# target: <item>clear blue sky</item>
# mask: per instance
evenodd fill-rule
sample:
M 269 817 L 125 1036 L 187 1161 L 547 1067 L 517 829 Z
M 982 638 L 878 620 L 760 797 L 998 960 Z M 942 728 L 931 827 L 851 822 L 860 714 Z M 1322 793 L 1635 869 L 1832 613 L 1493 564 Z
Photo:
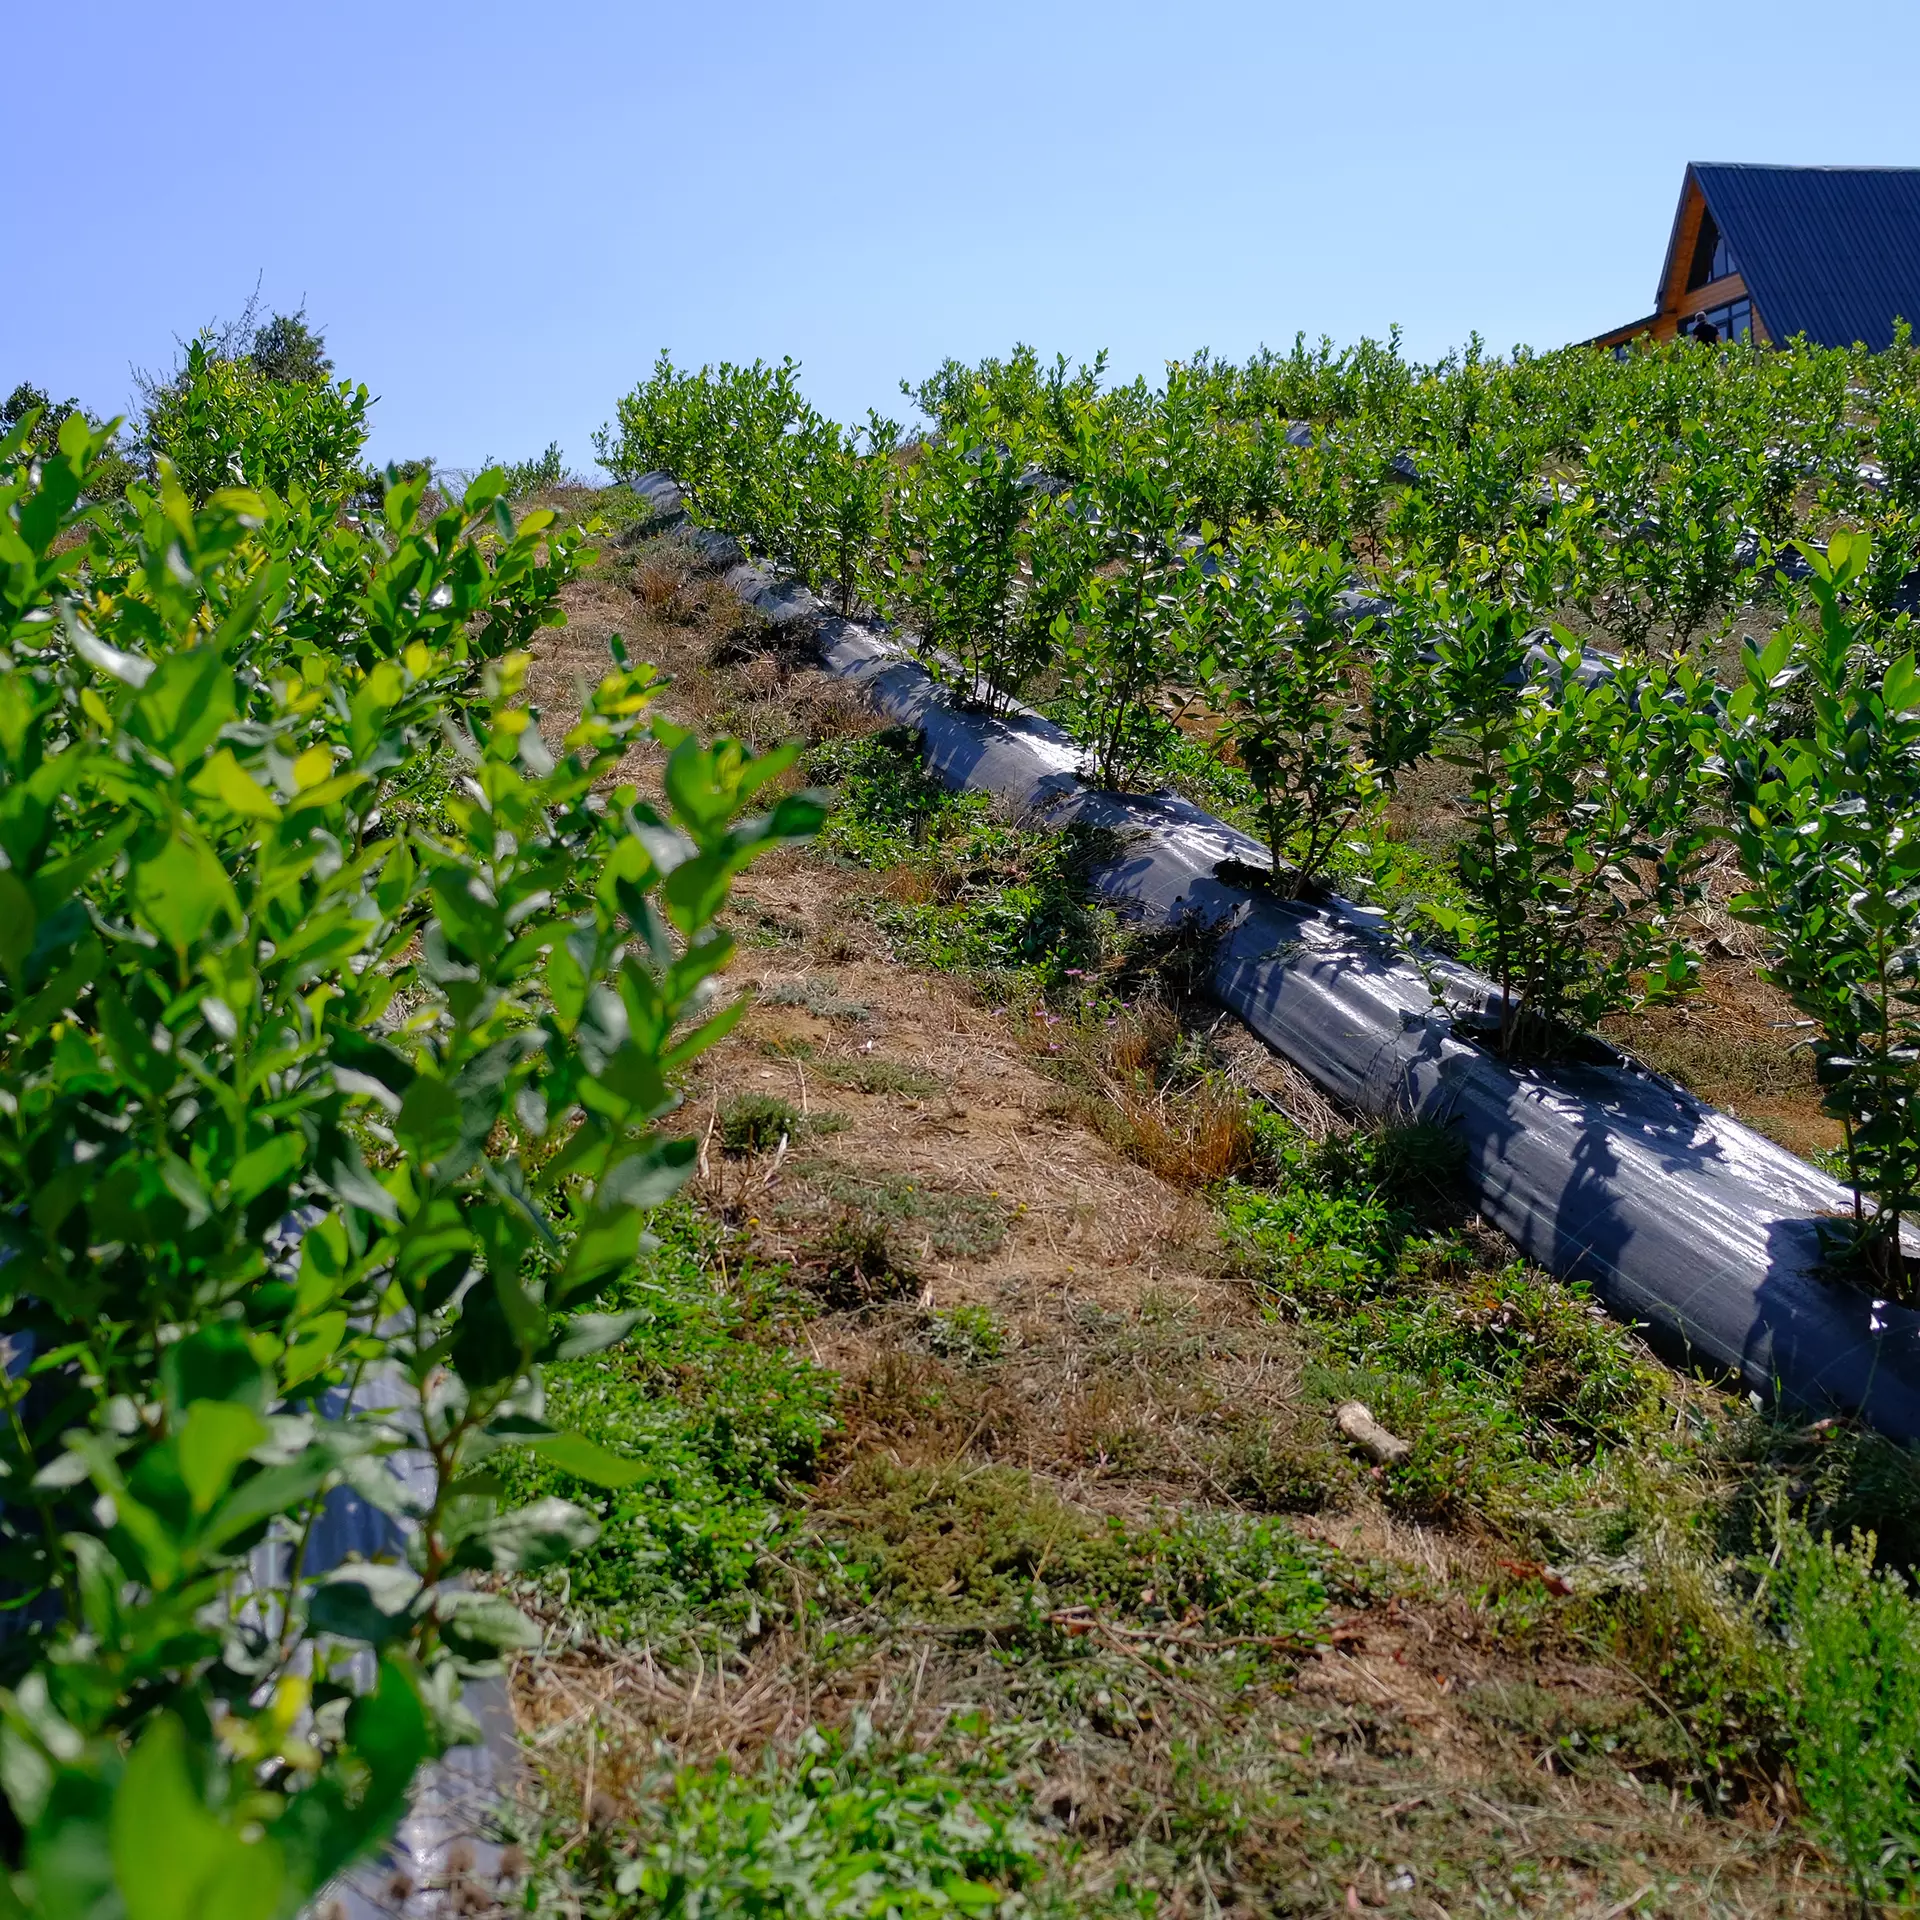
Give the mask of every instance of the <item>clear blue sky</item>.
M 1555 345 L 1646 312 L 1686 160 L 1920 164 L 1920 4 L 1877 0 L 1821 9 L 1767 0 L 1298 5 L 890 4 L 384 4 L 13 3 L 0 26 L 7 69 L 31 82 L 15 120 L 0 218 L 0 388 L 24 377 L 104 411 L 125 406 L 129 365 L 168 361 L 174 337 L 242 305 L 259 275 L 268 306 L 308 305 L 340 365 L 377 393 L 375 452 L 467 465 L 560 442 L 574 465 L 590 461 L 589 435 L 664 344 L 682 361 L 794 354 L 815 402 L 843 416 L 898 402 L 897 379 L 1024 340 L 1079 356 L 1105 345 L 1124 376 L 1205 345 L 1235 357 L 1303 330 L 1344 340 L 1402 322 L 1409 352 L 1430 357 L 1477 329 L 1494 345 Z

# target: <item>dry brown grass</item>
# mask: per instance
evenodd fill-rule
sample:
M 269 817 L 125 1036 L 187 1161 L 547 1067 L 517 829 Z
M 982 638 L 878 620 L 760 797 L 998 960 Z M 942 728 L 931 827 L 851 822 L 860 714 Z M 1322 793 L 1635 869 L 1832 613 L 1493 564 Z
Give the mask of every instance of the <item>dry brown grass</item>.
M 1105 1912 L 1122 1882 L 1157 1884 L 1156 1912 L 1178 1916 L 1386 1912 L 1409 1917 L 1507 1911 L 1571 1920 L 1623 1920 L 1627 1912 L 1689 1920 L 1812 1920 L 1841 1911 L 1814 1856 L 1775 1820 L 1708 1817 L 1682 1796 L 1568 1759 L 1568 1737 L 1604 1738 L 1634 1707 L 1609 1669 L 1546 1659 L 1522 1678 L 1487 1648 L 1484 1627 L 1459 1609 L 1392 1602 L 1356 1613 L 1294 1674 L 1236 1686 L 1194 1667 L 1175 1672 L 1099 1635 L 1075 1660 L 1079 1684 L 1097 1703 L 1091 1724 L 1070 1735 L 1035 1721 L 1026 1661 L 1009 1657 L 993 1632 L 877 1631 L 850 1653 L 825 1650 L 847 1622 L 773 1633 L 738 1657 L 668 1666 L 647 1650 L 587 1641 L 518 1665 L 514 1705 L 557 1830 L 582 1882 L 591 1884 L 678 1767 L 722 1763 L 751 1776 L 773 1755 L 797 1756 L 819 1731 L 853 1733 L 877 1752 L 918 1752 L 962 1762 L 980 1746 L 963 1728 L 986 1720 L 1033 1729 L 1013 1754 L 993 1753 L 1003 1786 L 1029 1804 L 1055 1889 L 1082 1911 Z M 1203 1863 L 1182 1870 L 1167 1856 L 1175 1836 Z
M 1174 1186 L 1200 1192 L 1226 1179 L 1256 1172 L 1263 1162 L 1260 1142 L 1242 1093 L 1230 1086 L 1208 1078 L 1177 1089 L 1167 1084 L 1157 1087 L 1144 1075 L 1106 1075 L 1096 1097 L 1065 1095 L 1055 1111 L 1087 1120 L 1127 1156 Z
M 881 1246 L 912 1287 L 852 1286 L 804 1325 L 815 1359 L 841 1376 L 837 1430 L 806 1498 L 811 1524 L 829 1539 L 902 1515 L 908 1564 L 942 1487 L 999 1488 L 1008 1523 L 1054 1513 L 1094 1526 L 1196 1510 L 1296 1511 L 1299 1530 L 1394 1573 L 1315 1653 L 1221 1668 L 1153 1656 L 1147 1643 L 1095 1632 L 1041 1657 L 988 1624 L 956 1627 L 865 1606 L 834 1616 L 804 1565 L 769 1559 L 764 1584 L 790 1611 L 750 1645 L 675 1656 L 583 1636 L 556 1617 L 547 1653 L 517 1665 L 514 1703 L 559 1834 L 584 1886 L 605 1875 L 611 1841 L 660 1794 L 674 1765 L 726 1760 L 742 1771 L 798 1765 L 810 1729 L 867 1726 L 878 1745 L 970 1757 L 974 1719 L 1024 1732 L 993 1761 L 1031 1810 L 1062 1886 L 1082 1911 L 1114 1911 L 1121 1879 L 1151 1883 L 1155 1910 L 1169 1915 L 1526 1912 L 1588 1920 L 1685 1914 L 1775 1920 L 1833 1912 L 1812 1858 L 1768 1807 L 1718 1819 L 1605 1757 L 1610 1728 L 1647 1736 L 1639 1683 L 1510 1625 L 1498 1602 L 1511 1581 L 1494 1540 L 1394 1521 L 1333 1433 L 1296 1330 L 1270 1317 L 1225 1263 L 1198 1189 L 1239 1168 L 1251 1149 L 1246 1098 L 1270 1099 L 1318 1138 L 1341 1123 L 1312 1087 L 1231 1022 L 1203 1035 L 1210 1071 L 1175 1066 L 1197 1042 L 1174 1010 L 1147 999 L 1112 1026 L 1062 1041 L 1042 1022 L 981 1007 L 961 984 L 894 964 L 872 922 L 876 893 L 925 900 L 939 882 L 913 865 L 877 879 L 791 852 L 754 868 L 731 911 L 758 1004 L 699 1069 L 689 1103 L 703 1122 L 727 1095 L 764 1091 L 836 1126 L 778 1153 L 704 1156 L 696 1196 L 766 1261 L 788 1262 L 803 1283 L 824 1275 L 864 1191 L 900 1202 L 901 1225 Z M 753 654 L 754 624 L 676 562 L 672 541 L 646 543 L 581 586 L 536 671 L 557 711 L 574 676 L 597 673 L 609 630 L 674 673 L 673 717 L 766 740 L 871 724 L 838 690 L 793 657 Z M 959 1307 L 989 1311 L 1006 1338 L 1002 1357 L 975 1365 L 933 1350 L 932 1316 Z M 1001 1231 L 941 1239 L 900 1183 L 927 1197 Z

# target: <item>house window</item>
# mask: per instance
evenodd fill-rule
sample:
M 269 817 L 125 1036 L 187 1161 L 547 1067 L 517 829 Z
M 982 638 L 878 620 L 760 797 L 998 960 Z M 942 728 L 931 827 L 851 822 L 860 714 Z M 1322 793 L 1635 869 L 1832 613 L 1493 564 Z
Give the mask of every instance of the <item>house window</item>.
M 1710 212 L 1703 209 L 1700 226 L 1687 283 L 1687 290 L 1692 291 L 1740 271 L 1738 264 Z
M 1744 297 L 1732 302 L 1691 316 L 1680 324 L 1681 333 L 1709 344 L 1724 343 L 1730 341 L 1746 343 L 1752 339 L 1752 302 Z

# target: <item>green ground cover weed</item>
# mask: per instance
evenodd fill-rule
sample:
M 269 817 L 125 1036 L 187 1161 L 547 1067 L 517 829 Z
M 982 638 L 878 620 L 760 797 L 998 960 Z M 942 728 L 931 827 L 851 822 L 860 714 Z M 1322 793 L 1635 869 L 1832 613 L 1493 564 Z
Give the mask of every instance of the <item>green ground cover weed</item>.
M 1058 996 L 1098 960 L 1116 925 L 1112 912 L 1095 904 L 1084 877 L 1090 865 L 1116 851 L 1114 836 L 1071 829 L 1064 833 L 1027 831 L 1002 823 L 987 795 L 952 792 L 926 771 L 912 733 L 895 729 L 816 747 L 808 760 L 808 778 L 837 796 L 825 843 L 829 850 L 865 867 L 892 870 L 895 884 L 876 910 L 878 923 L 902 961 L 975 977 L 1001 993 Z
M 548 1418 L 562 1420 L 607 1451 L 646 1463 L 644 1477 L 619 1491 L 591 1488 L 542 1456 L 510 1455 L 503 1473 L 516 1499 L 556 1495 L 581 1502 L 600 1519 L 601 1535 L 569 1568 L 561 1591 L 569 1604 L 609 1631 L 628 1633 L 742 1622 L 755 1611 L 754 1584 L 766 1552 L 791 1533 L 794 1519 L 782 1491 L 790 1477 L 808 1472 L 831 1425 L 833 1378 L 785 1344 L 791 1313 L 778 1275 L 736 1266 L 728 1286 L 716 1285 L 721 1232 L 689 1205 L 677 1202 L 655 1217 L 656 1251 L 619 1288 L 608 1310 L 639 1315 L 623 1344 L 590 1360 L 554 1362 L 546 1378 Z
M 1038 1848 L 1019 1796 L 986 1764 L 965 1768 L 916 1752 L 874 1753 L 869 1732 L 819 1734 L 791 1764 L 754 1776 L 723 1765 L 675 1769 L 638 1800 L 645 1812 L 631 1851 L 610 1862 L 614 1897 L 597 1908 L 609 1920 L 621 1917 L 751 1914 L 758 1920 L 816 1920 L 816 1916 L 887 1916 L 887 1920 L 949 1920 L 949 1915 L 991 1914 L 1036 1871 Z

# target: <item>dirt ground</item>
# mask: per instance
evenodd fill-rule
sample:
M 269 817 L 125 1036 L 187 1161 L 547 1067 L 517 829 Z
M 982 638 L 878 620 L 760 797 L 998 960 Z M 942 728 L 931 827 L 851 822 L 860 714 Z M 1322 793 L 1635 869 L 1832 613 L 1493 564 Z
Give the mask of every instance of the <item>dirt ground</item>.
M 1319 1646 L 1237 1668 L 1166 1661 L 1146 1633 L 1096 1619 L 1054 1622 L 1091 1665 L 1076 1708 L 1039 1711 L 1036 1680 L 988 1626 L 947 1626 L 914 1610 L 783 1628 L 707 1668 L 589 1636 L 517 1673 L 521 1731 L 577 1801 L 582 1835 L 614 1825 L 661 1764 L 728 1756 L 747 1769 L 795 1748 L 811 1727 L 863 1722 L 907 1743 L 946 1740 L 968 1712 L 1044 1725 L 1013 1764 L 1043 1828 L 1061 1840 L 1078 1911 L 1104 1911 L 1121 1882 L 1153 1886 L 1152 1910 L 1172 1915 L 1522 1912 L 1606 1920 L 1632 1915 L 1807 1915 L 1833 1911 L 1783 1807 L 1759 1801 L 1722 1815 L 1608 1753 L 1612 1729 L 1647 1751 L 1653 1709 L 1635 1676 L 1517 1621 L 1513 1592 L 1538 1578 L 1483 1534 L 1396 1521 L 1369 1497 L 1367 1467 L 1339 1443 L 1301 1338 L 1231 1268 L 1204 1200 L 1119 1150 L 1053 1070 L 1045 1022 L 983 1003 L 960 981 L 896 963 L 874 923 L 875 876 L 799 851 L 759 864 L 739 886 L 733 917 L 756 1005 L 692 1081 L 689 1108 L 705 1140 L 696 1199 L 820 1294 L 804 1337 L 841 1382 L 837 1432 L 805 1499 L 823 1526 L 920 1560 L 900 1580 L 966 1579 L 967 1536 L 1205 1511 L 1271 1512 L 1277 1486 L 1318 1489 L 1286 1523 L 1344 1558 L 1392 1570 Z M 761 652 L 754 619 L 657 541 L 587 575 L 536 658 L 533 698 L 557 721 L 602 664 L 610 631 L 675 677 L 664 703 L 676 719 L 755 744 L 863 730 L 866 716 L 802 661 Z M 1797 1146 L 1823 1143 L 1789 1070 L 1777 1090 L 1749 1062 L 1767 1013 L 1713 975 L 1700 1003 L 1632 1036 L 1655 1063 L 1725 1060 L 1754 1083 L 1735 1108 Z M 772 1147 L 729 1154 L 722 1129 L 727 1103 L 749 1093 L 786 1103 L 802 1123 Z M 1217 1034 L 1221 1057 L 1309 1114 L 1333 1117 L 1243 1032 Z M 1005 1345 L 983 1362 L 933 1337 L 963 1308 L 988 1309 Z M 1196 1828 L 1236 1867 L 1228 1885 L 1175 1864 Z M 849 1225 L 880 1215 L 885 1247 L 847 1247 Z

